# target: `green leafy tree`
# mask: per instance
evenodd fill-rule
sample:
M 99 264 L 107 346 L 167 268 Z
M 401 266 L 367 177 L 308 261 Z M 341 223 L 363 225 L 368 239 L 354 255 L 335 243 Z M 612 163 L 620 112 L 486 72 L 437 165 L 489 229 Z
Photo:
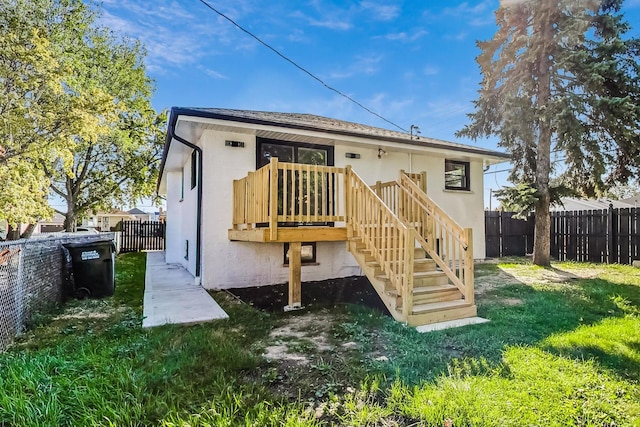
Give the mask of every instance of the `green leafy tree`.
M 35 2 L 22 0 L 0 1 L 0 180 L 3 184 L 0 190 L 0 216 L 6 219 L 14 227 L 19 223 L 32 222 L 41 217 L 48 217 L 52 213 L 47 203 L 48 179 L 37 166 L 41 160 L 54 157 L 69 162 L 71 153 L 67 149 L 70 135 L 64 131 L 79 124 L 77 118 L 62 108 L 60 101 L 64 95 L 63 78 L 66 71 L 58 59 L 59 53 L 56 43 L 83 20 L 82 8 L 75 8 L 66 3 L 47 1 Z
M 638 172 L 640 165 L 640 93 L 639 70 L 640 41 L 623 37 L 629 28 L 620 11 L 623 0 L 540 0 L 504 1 L 496 12 L 497 32 L 491 40 L 477 43 L 481 51 L 477 59 L 483 78 L 470 123 L 457 134 L 475 139 L 493 135 L 498 137 L 500 145 L 512 154 L 513 169 L 509 179 L 526 191 L 521 197 L 534 203 L 535 215 L 534 264 L 546 266 L 550 261 L 550 222 L 549 209 L 554 191 L 550 181 L 553 173 L 559 174 L 562 183 L 588 196 L 600 194 L 615 182 L 623 182 Z M 556 171 L 551 160 L 552 152 L 565 158 Z
M 0 215 L 13 224 L 30 222 L 52 215 L 47 200 L 48 190 L 66 200 L 66 229 L 72 230 L 79 215 L 151 195 L 157 172 L 164 115 L 157 115 L 149 103 L 154 86 L 147 76 L 143 61 L 145 52 L 140 43 L 116 35 L 95 23 L 100 10 L 93 4 L 79 0 L 8 0 L 0 4 L 0 174 L 3 187 L 0 196 Z

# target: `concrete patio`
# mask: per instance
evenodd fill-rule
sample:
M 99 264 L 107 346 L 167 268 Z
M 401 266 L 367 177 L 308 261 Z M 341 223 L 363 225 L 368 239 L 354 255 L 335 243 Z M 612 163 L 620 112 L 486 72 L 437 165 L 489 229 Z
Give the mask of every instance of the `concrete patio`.
M 194 284 L 194 277 L 180 265 L 172 264 L 166 264 L 164 252 L 148 252 L 147 256 L 143 314 L 143 327 L 152 327 L 167 324 L 192 324 L 228 318 L 227 314 L 203 288 Z

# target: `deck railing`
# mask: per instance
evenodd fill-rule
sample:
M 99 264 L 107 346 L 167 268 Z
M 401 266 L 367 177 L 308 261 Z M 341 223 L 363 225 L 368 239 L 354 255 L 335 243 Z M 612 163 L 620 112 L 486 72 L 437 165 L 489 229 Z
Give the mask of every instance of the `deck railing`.
M 407 227 L 382 200 L 351 168 L 347 166 L 346 171 L 347 205 L 346 211 L 348 228 L 353 238 L 359 238 L 367 252 L 371 254 L 402 300 L 403 317 L 407 319 L 412 305 L 414 252 L 415 232 L 411 227 Z
M 413 179 L 405 174 L 401 174 L 398 184 L 398 207 L 397 216 L 407 224 L 415 228 L 417 240 L 442 271 L 447 275 L 452 284 L 458 287 L 468 302 L 474 304 L 474 285 L 472 239 L 472 228 L 462 228 L 418 186 Z
M 345 221 L 344 206 L 344 168 L 339 168 L 320 165 L 299 164 L 279 162 L 277 158 L 272 158 L 269 164 L 241 179 L 233 181 L 233 226 L 235 230 L 243 227 L 250 228 L 262 225 L 269 225 L 272 241 L 277 238 L 278 225 L 284 223 L 307 224 L 316 224 Z

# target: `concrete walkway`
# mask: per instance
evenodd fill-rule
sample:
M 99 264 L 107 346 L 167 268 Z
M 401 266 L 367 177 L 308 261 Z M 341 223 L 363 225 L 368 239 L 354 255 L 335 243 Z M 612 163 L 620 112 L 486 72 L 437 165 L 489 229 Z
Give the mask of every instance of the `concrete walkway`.
M 143 327 L 150 327 L 168 324 L 190 324 L 228 318 L 227 314 L 206 291 L 203 287 L 194 285 L 194 277 L 181 266 L 173 264 L 165 264 L 165 252 L 148 252 L 147 256 L 143 313 Z

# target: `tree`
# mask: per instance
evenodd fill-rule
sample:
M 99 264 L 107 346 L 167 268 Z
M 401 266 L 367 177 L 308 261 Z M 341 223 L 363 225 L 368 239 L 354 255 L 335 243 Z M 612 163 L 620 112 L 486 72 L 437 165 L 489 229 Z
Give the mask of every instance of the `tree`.
M 145 52 L 140 43 L 115 35 L 107 29 L 95 25 L 99 10 L 80 0 L 9 0 L 0 4 L 0 49 L 0 80 L 1 92 L 0 107 L 4 121 L 0 136 L 0 180 L 7 179 L 0 198 L 0 214 L 14 223 L 32 221 L 52 214 L 46 202 L 49 189 L 67 202 L 66 229 L 72 230 L 79 215 L 152 194 L 159 161 L 161 128 L 164 118 L 155 114 L 149 100 L 153 90 L 152 81 L 147 77 L 143 61 Z
M 58 102 L 63 93 L 63 82 L 64 68 L 58 60 L 54 41 L 61 38 L 73 26 L 79 23 L 79 11 L 65 4 L 51 1 L 33 2 L 22 0 L 0 2 L 0 180 L 3 184 L 0 194 L 0 217 L 4 217 L 14 227 L 21 222 L 34 222 L 37 218 L 51 216 L 51 210 L 47 205 L 48 179 L 36 165 L 44 158 L 55 157 L 69 160 L 70 152 L 65 148 L 68 141 L 62 122 L 73 123 L 73 117 L 67 115 Z
M 629 28 L 620 13 L 623 0 L 530 0 L 526 1 L 504 0 L 496 12 L 497 32 L 491 40 L 477 43 L 481 51 L 477 59 L 483 77 L 474 113 L 468 114 L 472 122 L 457 133 L 474 139 L 494 135 L 499 137 L 499 144 L 511 153 L 513 165 L 510 180 L 526 189 L 534 189 L 535 229 L 533 263 L 548 267 L 550 260 L 550 221 L 549 210 L 553 188 L 550 183 L 552 172 L 560 175 L 560 182 L 588 196 L 601 194 L 612 183 L 625 181 L 640 170 L 640 66 L 638 62 L 640 44 L 639 40 L 622 38 Z M 562 164 L 552 163 L 552 152 L 564 157 Z

